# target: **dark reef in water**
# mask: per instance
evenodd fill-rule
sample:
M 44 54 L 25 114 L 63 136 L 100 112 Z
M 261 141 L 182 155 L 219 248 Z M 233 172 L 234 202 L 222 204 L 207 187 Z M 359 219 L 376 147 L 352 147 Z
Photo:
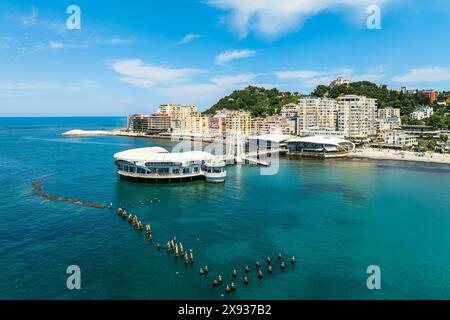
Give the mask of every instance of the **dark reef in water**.
M 359 191 L 353 188 L 348 185 L 341 183 L 313 183 L 308 185 L 305 189 L 305 193 L 311 193 L 313 194 L 319 192 L 334 192 L 339 193 L 346 199 L 350 201 L 357 202 L 361 202 L 365 200 L 364 195 Z
M 80 205 L 92 208 L 102 209 L 106 206 L 102 204 L 97 204 L 89 202 L 82 201 L 75 199 L 69 198 L 65 198 L 53 196 L 45 193 L 43 189 L 42 182 L 47 177 L 42 177 L 38 179 L 32 182 L 32 183 L 34 187 L 34 193 L 48 200 L 60 202 L 68 202 L 73 204 Z

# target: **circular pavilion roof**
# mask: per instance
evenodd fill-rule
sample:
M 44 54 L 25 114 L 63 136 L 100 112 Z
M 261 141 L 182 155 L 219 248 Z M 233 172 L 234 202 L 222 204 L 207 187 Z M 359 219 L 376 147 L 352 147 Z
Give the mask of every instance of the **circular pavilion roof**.
M 114 155 L 114 159 L 144 165 L 148 162 L 161 163 L 181 163 L 183 164 L 188 162 L 205 161 L 213 159 L 215 157 L 211 154 L 203 151 L 193 151 L 174 153 L 169 153 L 166 149 L 158 147 L 152 147 L 146 148 L 133 149 L 121 152 Z

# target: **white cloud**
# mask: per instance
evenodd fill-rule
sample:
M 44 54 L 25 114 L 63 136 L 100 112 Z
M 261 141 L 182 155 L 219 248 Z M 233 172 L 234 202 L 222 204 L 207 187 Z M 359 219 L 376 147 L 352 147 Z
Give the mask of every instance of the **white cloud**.
M 210 106 L 220 98 L 234 90 L 241 89 L 246 86 L 251 85 L 257 85 L 257 80 L 263 74 L 251 73 L 245 73 L 215 77 L 208 80 L 194 78 L 206 72 L 205 70 L 186 68 L 175 68 L 163 66 L 157 66 L 153 64 L 145 64 L 142 60 L 136 59 L 128 59 L 124 60 L 114 61 L 110 63 L 112 69 L 120 76 L 119 80 L 125 83 L 130 84 L 136 87 L 148 90 L 154 90 L 164 96 L 171 101 L 179 101 L 183 103 L 191 103 L 205 107 Z
M 32 7 L 30 13 L 26 15 L 22 16 L 19 17 L 18 20 L 23 26 L 31 26 L 35 24 L 37 20 L 39 13 L 39 12 L 36 8 Z
M 81 87 L 76 85 L 65 85 L 57 83 L 46 81 L 40 81 L 36 82 L 0 82 L 0 90 L 23 91 L 23 90 L 28 91 L 68 91 L 73 92 L 81 90 Z
M 208 107 L 214 104 L 222 97 L 234 90 L 241 89 L 249 85 L 255 85 L 255 83 L 260 74 L 248 73 L 212 78 L 209 82 L 201 83 L 191 83 L 175 85 L 174 86 L 162 89 L 162 92 L 166 97 L 172 101 L 183 101 L 183 103 L 192 103 L 201 106 Z
M 312 89 L 318 85 L 329 85 L 334 80 L 339 77 L 343 77 L 350 81 L 370 81 L 375 82 L 380 80 L 385 77 L 386 68 L 383 66 L 377 66 L 379 67 L 370 68 L 361 73 L 357 73 L 354 69 L 348 68 L 339 68 L 327 70 L 288 70 L 275 72 L 275 74 L 279 80 L 297 80 L 302 88 Z
M 177 45 L 181 45 L 189 43 L 195 40 L 196 39 L 201 37 L 202 36 L 198 34 L 188 33 L 190 34 L 186 34 L 180 41 L 175 44 Z
M 112 38 L 99 38 L 94 40 L 94 42 L 99 44 L 116 45 L 123 45 L 130 44 L 134 42 L 134 40 L 130 38 L 114 37 Z
M 205 70 L 188 68 L 175 68 L 160 66 L 156 66 L 152 64 L 145 64 L 142 60 L 136 59 L 131 59 L 127 60 L 121 60 L 113 62 L 111 68 L 121 76 L 120 80 L 141 88 L 150 88 L 160 86 L 169 86 L 178 83 L 189 81 L 194 76 L 205 72 Z
M 405 74 L 397 76 L 392 78 L 392 81 L 399 83 L 405 84 L 405 85 L 409 84 L 426 83 L 435 83 L 450 82 L 450 68 L 440 67 L 431 67 L 429 68 L 422 68 L 412 69 Z
M 228 50 L 216 56 L 216 63 L 220 65 L 224 65 L 231 61 L 235 59 L 240 59 L 250 57 L 256 55 L 256 51 L 250 50 Z
M 306 70 L 296 70 L 294 71 L 283 71 L 275 72 L 275 74 L 280 80 L 293 79 L 306 79 L 316 77 L 322 74 L 318 71 Z
M 283 33 L 297 30 L 307 18 L 328 10 L 332 10 L 344 7 L 354 9 L 362 15 L 366 15 L 366 9 L 368 5 L 380 4 L 391 0 L 206 0 L 209 5 L 226 11 L 230 13 L 229 21 L 233 29 L 239 32 L 241 37 L 245 37 L 250 31 L 254 31 L 268 37 L 275 37 Z M 348 10 L 344 11 L 348 14 Z

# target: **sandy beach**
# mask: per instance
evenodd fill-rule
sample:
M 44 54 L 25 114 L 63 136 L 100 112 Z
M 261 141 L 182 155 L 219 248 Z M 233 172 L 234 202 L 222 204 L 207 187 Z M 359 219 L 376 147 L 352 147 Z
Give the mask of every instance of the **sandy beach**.
M 424 162 L 431 163 L 450 164 L 450 154 L 442 154 L 426 152 L 421 157 L 418 153 L 407 151 L 385 150 L 381 150 L 375 149 L 368 148 L 359 150 L 348 155 L 351 158 L 369 159 L 380 160 L 392 160 L 407 161 Z

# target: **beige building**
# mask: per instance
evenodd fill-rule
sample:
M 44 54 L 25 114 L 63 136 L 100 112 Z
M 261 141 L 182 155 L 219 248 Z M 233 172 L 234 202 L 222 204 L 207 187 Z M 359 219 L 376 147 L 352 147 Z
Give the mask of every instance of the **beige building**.
M 197 113 L 197 108 L 194 106 L 189 105 L 169 104 L 162 104 L 158 109 L 156 113 L 159 114 L 164 114 L 169 116 L 174 120 L 183 120 L 190 116 L 194 113 Z
M 294 105 L 291 104 L 286 106 L 282 109 L 282 116 L 290 118 L 296 115 L 296 133 L 313 128 L 324 129 L 330 129 L 335 130 L 337 121 L 338 109 L 338 105 L 334 99 L 311 97 L 306 97 L 299 100 L 298 104 Z
M 274 134 L 289 135 L 291 134 L 291 127 L 288 118 L 278 115 L 269 116 L 264 118 L 256 118 L 252 119 L 252 135 L 270 135 Z
M 385 118 L 396 117 L 400 117 L 400 109 L 398 108 L 386 108 L 382 109 L 378 109 L 378 118 Z
M 208 134 L 209 132 L 209 120 L 207 116 L 202 116 L 201 113 L 196 113 L 186 118 L 186 131 L 190 133 L 197 134 Z
M 252 130 L 251 114 L 249 112 L 241 110 L 222 110 L 218 112 L 217 111 L 216 115 L 225 116 L 225 134 L 234 134 L 238 133 L 239 134 L 250 135 Z
M 189 119 L 193 117 L 198 117 L 199 114 L 196 107 L 191 105 L 171 104 L 161 104 L 157 111 L 155 115 L 166 115 L 171 117 L 171 128 L 172 132 L 177 133 L 184 133 L 191 132 L 191 130 L 195 130 L 195 133 L 203 133 L 198 131 L 204 131 L 206 128 L 200 129 L 198 127 L 198 122 L 202 120 Z
M 367 98 L 365 96 L 349 95 L 338 97 L 337 101 L 339 106 L 338 121 L 338 131 L 343 131 L 346 138 L 351 139 L 367 139 L 376 135 L 377 131 L 377 126 L 376 122 L 377 110 L 376 99 Z

